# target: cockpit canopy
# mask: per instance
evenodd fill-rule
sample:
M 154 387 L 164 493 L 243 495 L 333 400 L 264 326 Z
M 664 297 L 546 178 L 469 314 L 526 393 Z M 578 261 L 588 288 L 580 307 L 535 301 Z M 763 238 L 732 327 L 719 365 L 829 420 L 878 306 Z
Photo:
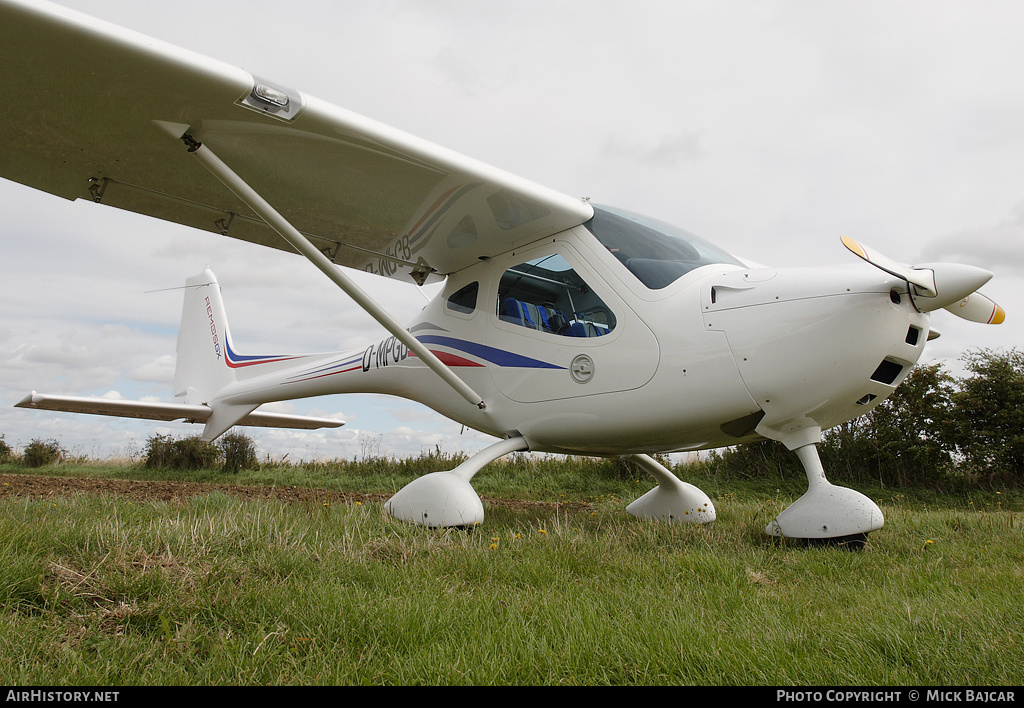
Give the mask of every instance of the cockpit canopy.
M 719 264 L 744 265 L 734 257 L 700 238 L 668 224 L 626 211 L 594 205 L 594 217 L 585 223 L 586 228 L 648 288 L 654 290 L 665 288 L 687 273 L 701 266 Z

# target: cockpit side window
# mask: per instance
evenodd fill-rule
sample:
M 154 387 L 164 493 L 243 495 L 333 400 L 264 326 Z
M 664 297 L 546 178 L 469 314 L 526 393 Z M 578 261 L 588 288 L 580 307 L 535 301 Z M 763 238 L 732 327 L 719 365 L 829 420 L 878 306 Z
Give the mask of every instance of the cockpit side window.
M 465 286 L 450 296 L 447 301 L 447 308 L 453 311 L 465 314 L 472 314 L 476 307 L 479 288 L 479 282 L 474 282 Z
M 553 254 L 519 264 L 507 270 L 500 280 L 497 301 L 497 314 L 501 320 L 558 336 L 575 337 L 597 337 L 605 335 L 614 329 L 616 321 L 611 311 L 561 255 Z
M 690 271 L 705 265 L 720 264 L 743 265 L 736 258 L 698 237 L 661 222 L 620 210 L 594 206 L 594 217 L 585 224 L 586 228 L 638 279 L 649 289 L 656 290 L 666 287 Z

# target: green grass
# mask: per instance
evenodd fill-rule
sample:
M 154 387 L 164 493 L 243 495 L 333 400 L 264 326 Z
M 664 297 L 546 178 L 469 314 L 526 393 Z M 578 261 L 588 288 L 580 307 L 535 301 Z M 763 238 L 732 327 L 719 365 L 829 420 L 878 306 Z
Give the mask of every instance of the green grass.
M 803 491 L 798 479 L 742 484 L 690 479 L 710 493 L 719 519 L 705 528 L 634 520 L 621 509 L 653 484 L 591 460 L 547 461 L 524 457 L 488 468 L 473 481 L 483 496 L 586 503 L 586 507 L 508 506 L 485 502 L 486 521 L 472 530 L 434 530 L 406 525 L 385 515 L 380 504 L 288 504 L 272 501 L 246 501 L 218 492 L 176 504 L 91 495 L 0 501 L 0 685 L 502 684 L 897 685 L 1019 686 L 1024 678 L 1024 524 L 1018 492 L 981 492 L 969 497 L 937 497 L 874 489 L 887 521 L 859 552 L 769 542 L 762 533 L 769 520 Z M 281 465 L 238 475 L 207 474 L 210 480 L 388 491 L 415 475 L 383 469 L 365 473 Z M 94 464 L 45 473 L 148 477 L 161 473 L 134 467 Z

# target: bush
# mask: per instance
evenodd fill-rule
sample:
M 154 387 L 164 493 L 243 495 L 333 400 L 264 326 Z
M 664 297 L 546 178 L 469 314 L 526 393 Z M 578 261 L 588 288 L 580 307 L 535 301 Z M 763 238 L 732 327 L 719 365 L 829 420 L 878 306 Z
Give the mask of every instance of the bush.
M 258 461 L 255 443 L 249 436 L 239 432 L 227 433 L 220 438 L 219 445 L 223 455 L 223 471 L 230 473 L 236 473 L 241 470 L 258 468 Z
M 146 468 L 166 468 L 190 470 L 208 469 L 218 467 L 222 457 L 221 449 L 215 443 L 203 440 L 199 435 L 176 439 L 169 435 L 153 434 L 147 441 L 145 464 Z
M 805 475 L 803 468 L 796 455 L 779 442 L 772 440 L 764 439 L 735 446 L 710 450 L 706 457 L 698 463 L 705 472 L 726 480 L 784 479 L 792 477 L 802 479 Z
M 23 452 L 22 459 L 23 464 L 28 467 L 34 468 L 57 464 L 64 459 L 67 454 L 63 447 L 55 440 L 42 441 L 38 439 L 33 439 L 25 448 Z
M 170 466 L 171 445 L 174 439 L 168 435 L 154 434 L 147 439 L 145 457 L 145 466 L 148 468 L 164 468 Z
M 9 444 L 4 440 L 4 435 L 0 434 L 0 463 L 10 462 L 13 454 L 13 451 Z
M 894 486 L 920 486 L 939 490 L 982 485 L 1024 485 L 1024 353 L 1012 348 L 1009 352 L 982 349 L 970 351 L 961 358 L 970 375 L 962 378 L 952 376 L 938 363 L 917 366 L 888 398 L 860 417 L 826 431 L 818 450 L 829 479 L 854 483 L 871 482 Z M 803 473 L 796 456 L 777 442 L 762 441 L 720 451 L 712 451 L 705 462 L 709 471 L 737 478 L 759 478 Z
M 244 433 L 230 433 L 223 436 L 216 442 L 204 441 L 199 434 L 178 439 L 168 435 L 155 434 L 146 440 L 145 465 L 148 468 L 164 468 L 184 470 L 213 469 L 221 467 L 224 472 L 236 473 L 241 470 L 257 468 L 258 464 L 255 442 Z
M 953 461 L 946 433 L 955 381 L 937 364 L 916 367 L 901 385 L 884 401 L 865 415 L 825 431 L 819 446 L 819 454 L 827 475 L 834 483 L 861 484 L 868 482 L 898 486 L 917 485 L 940 488 L 949 483 Z M 805 473 L 797 455 L 777 441 L 762 440 L 719 451 L 713 451 L 708 457 L 708 467 L 726 478 L 741 479 L 777 478 L 804 478 Z

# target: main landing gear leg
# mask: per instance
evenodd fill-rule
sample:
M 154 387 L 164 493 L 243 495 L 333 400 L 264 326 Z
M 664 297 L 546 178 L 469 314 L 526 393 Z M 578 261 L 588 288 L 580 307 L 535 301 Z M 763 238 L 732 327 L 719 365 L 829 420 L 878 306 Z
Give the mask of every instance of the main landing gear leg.
M 458 527 L 473 526 L 483 522 L 484 514 L 482 502 L 470 483 L 473 476 L 489 463 L 511 452 L 527 450 L 529 446 L 523 437 L 514 437 L 494 444 L 471 457 L 453 470 L 436 472 L 425 475 L 408 484 L 385 503 L 386 512 L 402 520 L 430 527 Z
M 697 487 L 681 481 L 672 472 L 648 455 L 639 454 L 630 456 L 658 481 L 658 486 L 646 493 L 627 507 L 627 512 L 636 517 L 683 523 L 708 523 L 715 520 L 716 514 L 714 507 L 707 495 Z
M 852 489 L 833 485 L 827 480 L 821 463 L 816 444 L 807 444 L 794 449 L 804 467 L 809 483 L 808 491 L 780 514 L 765 530 L 771 536 L 804 539 L 813 543 L 863 545 L 868 533 L 881 528 L 884 522 L 882 513 L 876 504 L 864 495 Z

